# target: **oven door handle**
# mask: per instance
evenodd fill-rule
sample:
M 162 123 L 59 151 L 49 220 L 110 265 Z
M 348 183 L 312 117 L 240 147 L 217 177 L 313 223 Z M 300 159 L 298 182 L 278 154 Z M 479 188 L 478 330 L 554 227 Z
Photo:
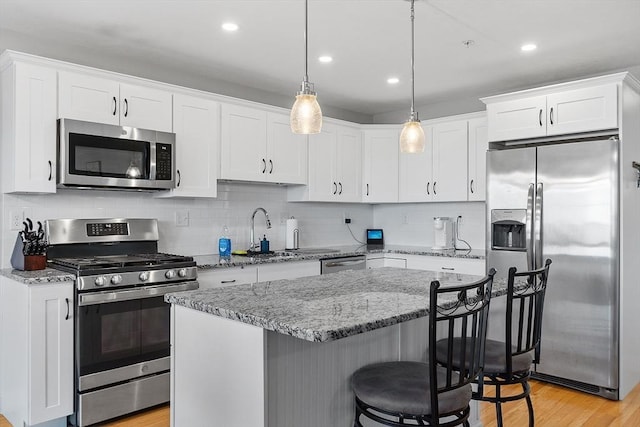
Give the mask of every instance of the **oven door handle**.
M 78 306 L 83 306 L 131 300 L 161 296 L 168 293 L 199 289 L 199 285 L 197 281 L 191 281 L 168 285 L 148 286 L 141 288 L 99 292 L 80 294 L 78 297 Z

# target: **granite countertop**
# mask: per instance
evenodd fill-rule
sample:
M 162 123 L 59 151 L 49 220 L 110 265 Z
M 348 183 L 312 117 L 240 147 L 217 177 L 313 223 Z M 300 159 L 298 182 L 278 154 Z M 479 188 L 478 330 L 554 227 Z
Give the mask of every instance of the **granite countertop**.
M 446 257 L 474 259 L 485 259 L 485 250 L 474 249 L 470 250 L 436 250 L 429 247 L 421 246 L 387 245 L 379 249 L 368 249 L 366 245 L 350 245 L 327 248 L 325 253 L 322 248 L 311 248 L 314 253 L 305 253 L 303 248 L 298 252 L 294 250 L 275 251 L 282 255 L 265 257 L 259 255 L 254 257 L 233 255 L 225 260 L 221 260 L 217 254 L 194 256 L 200 270 L 210 269 L 234 267 L 257 264 L 312 260 L 316 260 L 334 257 L 356 255 L 385 254 L 399 254 Z
M 4 269 L 0 269 L 0 275 L 11 279 L 15 281 L 29 285 L 40 284 L 46 284 L 58 282 L 73 281 L 76 279 L 75 275 L 51 268 L 47 268 L 43 270 L 25 271 L 17 270 L 9 268 Z
M 480 280 L 479 276 L 384 267 L 377 269 L 343 271 L 326 275 L 306 277 L 292 280 L 281 280 L 213 289 L 166 294 L 164 301 L 241 322 L 309 341 L 318 342 L 331 341 L 399 323 L 428 315 L 429 287 L 432 280 L 438 280 L 444 285 L 458 285 Z M 506 294 L 506 280 L 497 278 L 494 282 L 494 295 Z

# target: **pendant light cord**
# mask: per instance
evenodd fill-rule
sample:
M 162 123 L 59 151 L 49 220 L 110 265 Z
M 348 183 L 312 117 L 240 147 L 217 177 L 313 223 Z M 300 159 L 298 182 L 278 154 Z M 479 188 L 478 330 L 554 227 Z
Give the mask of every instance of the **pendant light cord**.
M 305 47 L 305 69 L 304 82 L 308 84 L 308 28 L 308 0 L 305 0 L 305 29 L 304 33 Z
M 415 33 L 414 24 L 414 0 L 411 0 L 411 30 L 412 34 L 411 41 L 411 120 L 415 119 L 414 101 L 415 83 L 414 84 L 415 78 L 415 70 L 414 49 L 415 51 L 414 44 Z

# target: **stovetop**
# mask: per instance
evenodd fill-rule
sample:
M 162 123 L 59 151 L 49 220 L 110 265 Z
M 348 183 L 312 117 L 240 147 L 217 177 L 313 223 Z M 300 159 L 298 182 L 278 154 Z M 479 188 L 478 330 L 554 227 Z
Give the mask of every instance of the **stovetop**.
M 160 269 L 167 269 L 196 266 L 196 264 L 192 257 L 165 253 L 150 253 L 146 254 L 110 255 L 83 257 L 54 258 L 48 261 L 51 267 L 74 273 L 80 276 L 106 273 L 138 271 Z

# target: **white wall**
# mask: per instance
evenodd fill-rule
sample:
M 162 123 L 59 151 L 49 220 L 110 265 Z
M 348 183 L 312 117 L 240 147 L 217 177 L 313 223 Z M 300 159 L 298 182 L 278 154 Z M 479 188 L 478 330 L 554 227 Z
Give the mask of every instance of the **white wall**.
M 385 243 L 424 246 L 432 246 L 434 242 L 433 223 L 433 218 L 437 216 L 447 216 L 455 218 L 459 215 L 463 217 L 458 237 L 467 241 L 473 249 L 485 249 L 485 212 L 486 206 L 484 202 L 463 202 L 459 203 L 421 203 L 382 205 L 376 205 L 373 209 L 373 217 L 375 226 L 384 229 Z M 464 248 L 464 244 L 460 242 L 459 247 Z
M 2 268 L 10 267 L 10 255 L 18 232 L 9 229 L 9 212 L 24 211 L 33 221 L 58 218 L 93 218 L 118 217 L 158 218 L 160 231 L 159 250 L 165 252 L 193 255 L 217 254 L 217 241 L 224 225 L 229 226 L 233 249 L 247 249 L 249 244 L 250 217 L 254 209 L 260 205 L 268 211 L 273 226 L 271 230 L 266 230 L 264 217 L 260 212 L 256 217 L 256 236 L 268 235 L 271 249 L 283 249 L 285 242 L 285 219 L 293 215 L 298 219 L 301 231 L 300 241 L 301 247 L 356 244 L 343 221 L 343 215 L 346 211 L 352 219 L 351 229 L 362 240 L 365 229 L 373 226 L 372 206 L 358 204 L 290 203 L 286 202 L 286 187 L 268 185 L 226 183 L 219 184 L 218 199 L 155 199 L 151 193 L 84 190 L 61 190 L 55 195 L 20 195 L 4 194 L 0 203 L 2 210 Z M 175 217 L 178 212 L 189 212 L 189 227 L 177 227 Z

